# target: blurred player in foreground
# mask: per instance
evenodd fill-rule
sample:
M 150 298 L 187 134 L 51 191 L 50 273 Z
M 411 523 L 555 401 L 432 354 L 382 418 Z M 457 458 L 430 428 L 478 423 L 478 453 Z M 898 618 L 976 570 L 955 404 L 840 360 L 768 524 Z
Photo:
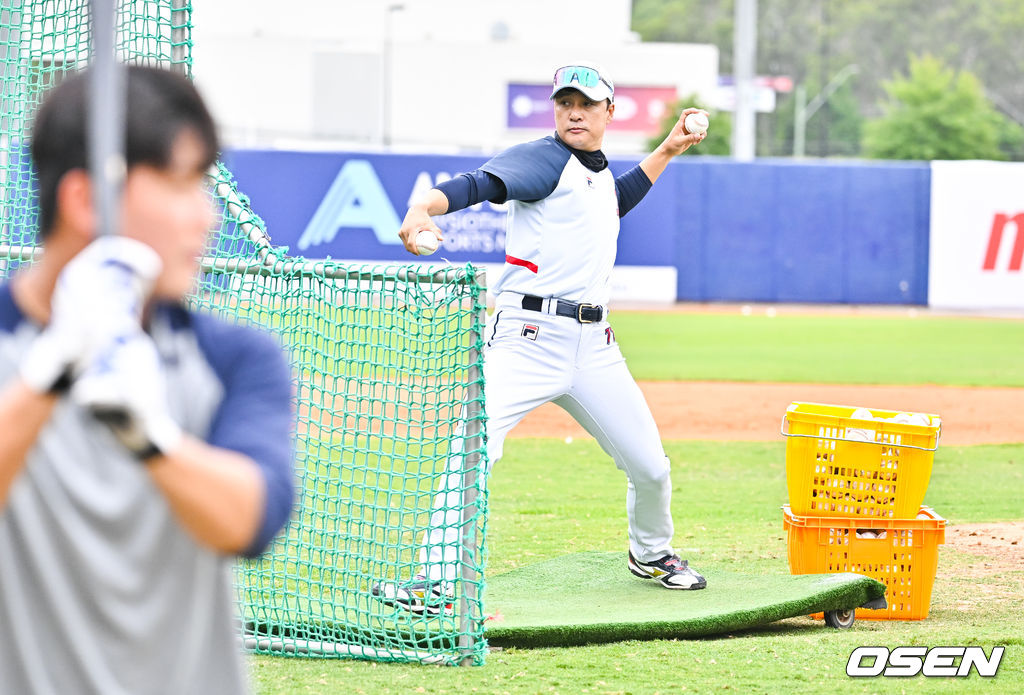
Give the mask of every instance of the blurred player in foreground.
M 672 158 L 704 139 L 704 135 L 686 133 L 684 118 L 699 109 L 685 109 L 668 137 L 636 167 L 615 178 L 601 149 L 605 131 L 615 112 L 613 82 L 594 65 L 570 64 L 555 71 L 552 94 L 556 134 L 503 151 L 475 171 L 462 174 L 430 190 L 409 209 L 399 233 L 409 252 L 418 253 L 414 238 L 425 228 L 442 237 L 431 217 L 466 208 L 482 201 L 509 202 L 505 270 L 493 288 L 497 309 L 487 329 L 484 367 L 489 464 L 501 458 L 505 436 L 526 414 L 548 401 L 563 407 L 595 438 L 627 476 L 628 552 L 625 565 L 636 576 L 657 581 L 668 589 L 703 589 L 707 581 L 673 550 L 670 467 L 649 407 L 627 368 L 607 318 L 610 277 L 615 258 L 620 218 L 640 202 Z M 422 573 L 403 584 L 377 584 L 374 592 L 382 601 L 418 612 L 438 613 L 446 609 L 459 558 L 460 457 L 452 456 L 449 472 L 434 500 L 434 509 L 421 553 Z
M 235 694 L 249 690 L 240 648 L 231 570 L 234 555 L 258 556 L 287 521 L 294 497 L 291 443 L 291 377 L 281 349 L 268 335 L 186 310 L 183 299 L 193 287 L 214 217 L 203 175 L 219 150 L 214 124 L 198 94 L 186 78 L 153 68 L 126 68 L 126 176 L 117 223 L 120 234 L 97 239 L 97 218 L 87 166 L 86 119 L 88 76 L 79 72 L 54 89 L 33 124 L 32 154 L 39 180 L 41 260 L 0 288 L 0 691 L 14 693 L 97 693 Z

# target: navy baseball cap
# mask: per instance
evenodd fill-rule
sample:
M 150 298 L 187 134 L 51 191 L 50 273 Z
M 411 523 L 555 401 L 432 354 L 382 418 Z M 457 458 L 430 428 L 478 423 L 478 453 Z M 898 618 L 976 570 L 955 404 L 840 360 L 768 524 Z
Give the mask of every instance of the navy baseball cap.
M 567 88 L 576 89 L 593 101 L 614 100 L 614 84 L 608 77 L 601 74 L 600 68 L 593 64 L 584 63 L 563 66 L 555 71 L 553 82 L 553 90 L 549 98 L 553 98 L 560 91 Z

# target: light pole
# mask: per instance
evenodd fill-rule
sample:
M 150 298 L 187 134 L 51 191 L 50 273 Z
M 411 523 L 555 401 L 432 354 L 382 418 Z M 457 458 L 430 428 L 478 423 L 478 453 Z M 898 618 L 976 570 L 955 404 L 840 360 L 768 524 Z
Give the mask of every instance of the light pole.
M 756 116 L 754 100 L 754 78 L 756 59 L 757 21 L 757 0 L 737 0 L 734 11 L 735 22 L 734 37 L 734 66 L 736 97 L 732 138 L 732 157 L 740 161 L 751 161 L 755 158 Z
M 794 157 L 803 157 L 805 152 L 806 123 L 827 101 L 830 96 L 852 76 L 860 71 L 857 64 L 849 64 L 840 70 L 811 102 L 807 103 L 806 88 L 802 85 L 797 86 L 794 93 L 795 110 L 794 119 Z
M 381 139 L 384 146 L 391 146 L 391 89 L 392 71 L 391 67 L 392 59 L 392 18 L 395 13 L 405 9 L 404 4 L 389 4 L 386 9 L 382 69 L 382 90 Z

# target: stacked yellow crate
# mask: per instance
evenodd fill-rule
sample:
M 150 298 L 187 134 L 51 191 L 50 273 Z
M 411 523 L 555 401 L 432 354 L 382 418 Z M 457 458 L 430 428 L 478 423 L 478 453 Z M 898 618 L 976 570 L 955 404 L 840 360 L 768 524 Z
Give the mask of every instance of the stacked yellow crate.
M 787 409 L 781 432 L 787 437 L 786 468 L 789 503 L 783 507 L 790 568 L 793 574 L 856 572 L 876 579 L 887 585 L 885 609 L 857 609 L 856 618 L 914 620 L 927 618 L 938 558 L 938 545 L 944 543 L 945 520 L 928 507 L 922 507 L 942 424 L 937 415 L 796 402 Z

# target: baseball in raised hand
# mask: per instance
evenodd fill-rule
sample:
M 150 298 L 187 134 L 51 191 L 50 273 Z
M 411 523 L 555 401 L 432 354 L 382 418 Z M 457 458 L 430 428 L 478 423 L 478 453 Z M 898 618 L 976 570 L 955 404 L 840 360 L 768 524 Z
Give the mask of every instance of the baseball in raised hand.
M 706 137 L 706 129 L 702 132 L 691 132 L 686 125 L 688 118 L 693 123 L 692 115 L 702 115 L 707 121 L 707 113 L 700 109 L 691 107 L 683 110 L 668 136 L 664 140 L 661 146 L 672 156 L 680 154 L 701 141 Z
M 709 120 L 707 114 L 700 112 L 694 112 L 686 115 L 684 119 L 684 129 L 691 134 L 702 134 L 706 132 L 709 126 Z

